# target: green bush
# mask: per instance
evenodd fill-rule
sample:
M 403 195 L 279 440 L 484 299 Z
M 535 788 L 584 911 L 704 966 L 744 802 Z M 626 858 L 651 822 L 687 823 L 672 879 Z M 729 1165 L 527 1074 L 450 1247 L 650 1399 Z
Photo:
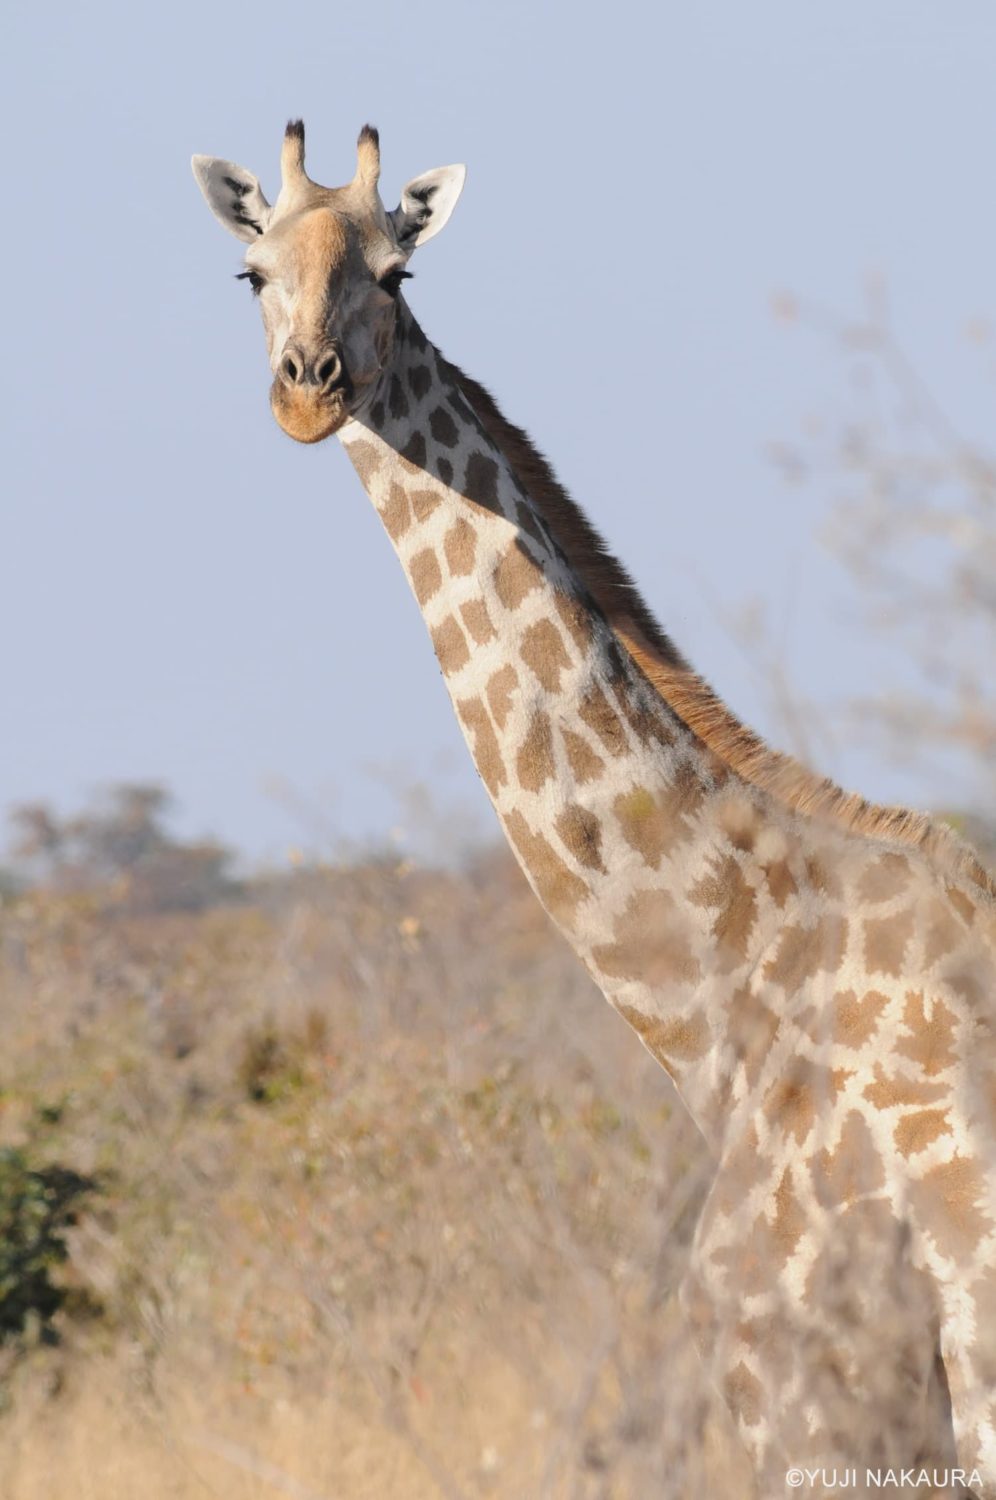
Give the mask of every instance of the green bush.
M 81 1202 L 97 1188 L 94 1181 L 62 1166 L 33 1166 L 23 1150 L 0 1147 L 0 1344 L 23 1333 L 29 1320 L 36 1319 L 44 1333 L 51 1337 L 51 1320 L 64 1302 L 67 1293 L 52 1280 L 54 1270 L 68 1258 L 65 1230 L 75 1223 Z
M 283 1038 L 272 1026 L 267 1025 L 247 1031 L 237 1069 L 238 1081 L 253 1103 L 266 1104 L 280 1103 L 290 1097 L 306 1083 L 302 1052 L 304 1041 L 296 1037 Z M 311 1022 L 309 1017 L 309 1036 Z

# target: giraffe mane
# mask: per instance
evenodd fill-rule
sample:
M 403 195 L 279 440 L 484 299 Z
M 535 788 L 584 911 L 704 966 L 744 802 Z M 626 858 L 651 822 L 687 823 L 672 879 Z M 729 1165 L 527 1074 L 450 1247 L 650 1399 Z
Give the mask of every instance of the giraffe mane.
M 835 824 L 853 835 L 911 846 L 940 867 L 971 880 L 995 897 L 996 883 L 982 865 L 975 851 L 946 825 L 923 813 L 873 802 L 810 770 L 790 754 L 771 748 L 756 732 L 739 720 L 704 679 L 687 662 L 644 601 L 632 577 L 557 478 L 550 464 L 525 431 L 507 420 L 486 388 L 441 356 L 444 366 L 467 400 L 490 439 L 503 454 L 627 653 L 654 689 L 697 738 L 746 783 L 774 797 L 782 805 L 802 816 Z

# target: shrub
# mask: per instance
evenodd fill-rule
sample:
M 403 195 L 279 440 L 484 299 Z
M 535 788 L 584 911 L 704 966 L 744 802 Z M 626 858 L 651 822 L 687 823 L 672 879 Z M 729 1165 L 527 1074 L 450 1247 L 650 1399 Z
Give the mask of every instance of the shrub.
M 97 1188 L 94 1181 L 62 1166 L 32 1166 L 24 1150 L 0 1147 L 0 1344 L 22 1334 L 31 1318 L 38 1320 L 44 1336 L 52 1337 L 51 1321 L 66 1299 L 66 1291 L 52 1279 L 55 1270 L 69 1257 L 64 1231 L 75 1223 L 81 1202 Z

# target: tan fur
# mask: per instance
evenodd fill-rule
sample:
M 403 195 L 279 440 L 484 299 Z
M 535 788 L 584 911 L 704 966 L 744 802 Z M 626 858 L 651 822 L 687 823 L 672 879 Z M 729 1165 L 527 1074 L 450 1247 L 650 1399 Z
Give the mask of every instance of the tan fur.
M 376 190 L 380 172 L 379 136 L 372 126 L 366 125 L 361 132 L 357 144 L 357 168 L 354 182 L 361 184 L 363 188 L 372 193 Z
M 333 208 L 323 206 L 300 216 L 293 225 L 293 232 L 290 238 L 291 259 L 296 280 L 304 292 L 305 318 L 316 325 L 323 325 L 328 289 L 333 280 L 341 276 L 349 255 L 350 245 L 346 225 L 341 217 Z
M 329 282 L 342 274 L 354 250 L 343 218 L 333 209 L 321 204 L 300 211 L 272 231 L 268 254 L 282 247 L 292 266 L 297 291 L 296 336 L 313 348 L 324 342 Z M 310 385 L 289 388 L 278 376 L 273 382 L 270 394 L 271 409 L 281 428 L 297 441 L 304 443 L 318 443 L 337 431 L 349 414 L 341 391 L 327 395 Z M 265 270 L 264 257 L 257 253 L 256 264 Z M 294 137 L 286 137 L 293 146 Z
M 770 748 L 755 732 L 741 722 L 685 660 L 650 612 L 631 577 L 575 502 L 561 486 L 548 463 L 524 431 L 507 421 L 486 389 L 450 363 L 448 371 L 545 520 L 628 654 L 671 709 L 718 758 L 744 781 L 774 796 L 781 804 L 805 816 L 832 822 L 860 836 L 914 846 L 935 862 L 967 876 L 990 894 L 996 894 L 996 885 L 975 854 L 952 830 L 922 813 L 873 803 L 814 773 L 789 755 Z
M 278 380 L 273 381 L 270 393 L 271 409 L 281 428 L 298 442 L 308 444 L 320 442 L 338 430 L 348 416 L 346 405 L 339 395 L 330 400 L 317 397 L 312 388 L 289 389 Z
M 304 171 L 304 140 L 303 131 L 298 131 L 288 126 L 282 146 L 280 163 L 283 189 L 289 194 L 311 184 Z

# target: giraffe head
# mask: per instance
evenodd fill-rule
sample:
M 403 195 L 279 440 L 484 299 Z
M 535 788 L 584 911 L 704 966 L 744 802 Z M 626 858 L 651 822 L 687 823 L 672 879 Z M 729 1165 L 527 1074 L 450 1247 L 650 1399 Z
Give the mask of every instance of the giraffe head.
M 304 443 L 318 442 L 336 431 L 370 394 L 391 357 L 400 287 L 412 252 L 445 226 L 463 186 L 465 167 L 448 165 L 425 173 L 406 184 L 398 208 L 386 212 L 378 190 L 380 164 L 378 132 L 368 125 L 359 133 L 357 171 L 348 186 L 332 189 L 318 186 L 304 172 L 304 125 L 298 121 L 287 125 L 281 157 L 282 186 L 273 206 L 268 203 L 254 174 L 223 159 L 195 155 L 193 172 L 212 212 L 228 230 L 247 245 L 242 273 L 260 303 L 273 379 L 269 400 L 277 421 L 287 434 Z

